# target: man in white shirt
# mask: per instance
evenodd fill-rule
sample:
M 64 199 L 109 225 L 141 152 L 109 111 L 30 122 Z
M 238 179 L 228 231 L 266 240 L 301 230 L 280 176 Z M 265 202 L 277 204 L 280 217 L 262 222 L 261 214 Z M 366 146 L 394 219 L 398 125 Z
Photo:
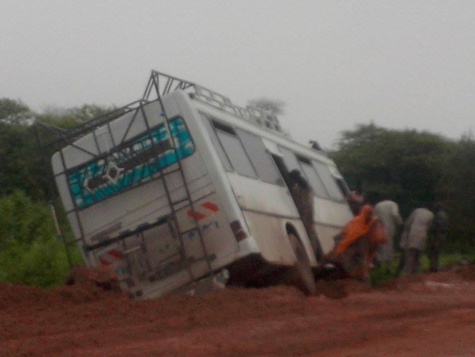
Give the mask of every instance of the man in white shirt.
M 429 229 L 435 215 L 429 210 L 425 208 L 416 208 L 411 214 L 407 220 L 405 226 L 401 239 L 400 245 L 405 253 L 405 268 L 408 274 L 415 274 L 419 272 L 420 268 L 420 260 L 422 253 L 425 249 Z
M 385 228 L 387 238 L 387 242 L 379 246 L 377 257 L 377 262 L 385 266 L 387 271 L 391 270 L 391 266 L 394 256 L 394 239 L 398 226 L 402 225 L 403 221 L 400 215 L 398 206 L 396 202 L 389 200 L 383 200 L 375 205 L 376 214 L 383 223 Z

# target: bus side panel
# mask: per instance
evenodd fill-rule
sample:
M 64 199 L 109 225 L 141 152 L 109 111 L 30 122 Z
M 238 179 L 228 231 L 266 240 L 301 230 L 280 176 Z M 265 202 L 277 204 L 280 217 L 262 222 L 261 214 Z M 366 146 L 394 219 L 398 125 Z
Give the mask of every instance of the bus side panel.
M 353 216 L 346 201 L 344 202 L 337 202 L 316 197 L 314 199 L 314 212 L 315 210 L 314 219 L 317 222 L 322 222 L 327 225 L 343 227 L 347 222 L 353 218 Z
M 333 249 L 335 242 L 334 237 L 340 232 L 347 222 L 351 220 L 353 216 L 346 202 L 336 202 L 315 197 L 314 202 L 314 215 L 315 227 L 322 249 L 325 254 Z
M 295 256 L 286 233 L 285 224 L 290 224 L 295 228 L 308 254 L 312 266 L 316 266 L 316 260 L 314 254 L 312 254 L 312 248 L 306 234 L 305 229 L 301 220 L 295 219 L 291 220 L 280 217 L 248 211 L 243 211 L 244 215 L 252 233 L 252 238 L 255 240 L 258 247 L 264 260 L 271 264 L 292 266 L 295 262 Z
M 240 206 L 245 211 L 260 213 L 257 217 L 246 212 L 246 219 L 253 216 L 252 226 L 256 233 L 252 229 L 251 231 L 260 249 L 261 253 L 267 261 L 278 262 L 285 254 L 286 244 L 275 240 L 285 236 L 285 228 L 276 223 L 292 220 L 299 223 L 298 226 L 303 226 L 294 203 L 287 189 L 281 186 L 268 184 L 257 180 L 230 173 L 228 176 Z M 328 253 L 334 246 L 334 238 L 352 217 L 351 211 L 346 203 L 332 201 L 314 197 L 314 219 L 316 232 L 324 253 Z M 299 231 L 300 237 L 304 244 L 309 243 L 306 231 L 302 227 Z
M 341 232 L 342 227 L 329 226 L 319 224 L 315 224 L 315 229 L 319 238 L 320 243 L 324 254 L 328 253 L 334 248 L 335 244 L 335 236 Z
M 227 173 L 228 177 L 237 200 L 241 208 L 274 215 L 294 218 L 298 218 L 299 214 L 287 188 L 283 186 L 266 183 L 255 179 L 246 177 L 232 173 Z
M 294 263 L 295 257 L 287 237 L 286 224 L 289 223 L 295 228 L 308 253 L 313 251 L 304 227 L 294 203 L 287 189 L 283 186 L 271 184 L 234 174 L 229 173 L 228 176 L 236 196 L 238 202 L 244 214 L 252 236 L 256 242 L 260 252 L 264 259 L 270 263 L 288 265 Z M 314 254 L 308 254 L 312 264 L 316 264 Z
M 236 199 L 237 198 L 229 180 L 228 174 L 224 169 L 215 147 L 212 142 L 202 116 L 197 108 L 203 103 L 192 101 L 189 96 L 181 92 L 176 92 L 173 97 L 176 99 L 179 112 L 185 120 L 188 127 L 194 139 L 194 144 L 202 158 L 201 165 L 206 168 L 212 182 L 217 196 L 220 200 L 222 214 L 226 217 L 228 226 L 232 222 L 238 222 L 242 224 L 243 231 L 247 233 L 247 229 L 242 211 Z M 242 257 L 259 252 L 253 239 L 243 239 L 239 241 L 235 252 L 226 258 L 226 262 L 230 263 Z

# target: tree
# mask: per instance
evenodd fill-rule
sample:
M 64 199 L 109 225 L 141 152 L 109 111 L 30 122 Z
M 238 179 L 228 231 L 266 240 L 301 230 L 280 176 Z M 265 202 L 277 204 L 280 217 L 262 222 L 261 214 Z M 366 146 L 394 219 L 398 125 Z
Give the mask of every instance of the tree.
M 378 127 L 372 123 L 365 125 L 358 125 L 354 131 L 346 131 L 342 133 L 342 137 L 338 144 L 338 150 L 330 154 L 337 164 L 351 187 L 361 186 L 367 197 L 371 200 L 375 201 L 385 197 L 393 199 L 399 203 L 404 214 L 416 207 L 424 206 L 429 208 L 435 200 L 439 200 L 441 191 L 437 189 L 447 155 L 451 151 L 453 144 L 436 135 L 424 132 L 420 133 L 412 130 L 400 131 L 390 130 Z
M 47 198 L 47 188 L 52 178 L 51 168 L 45 165 L 39 154 L 38 145 L 35 138 L 34 132 L 31 126 L 15 125 L 0 123 L 0 197 L 10 194 L 19 189 L 27 193 L 31 198 L 42 200 Z
M 45 122 L 59 128 L 59 131 L 71 129 L 83 123 L 109 112 L 109 108 L 86 104 L 80 107 L 68 109 L 51 109 L 41 114 L 31 114 L 28 107 L 20 101 L 14 101 L 7 99 L 0 99 L 0 106 L 0 122 L 0 178 L 0 197 L 10 194 L 19 189 L 26 193 L 35 200 L 45 200 L 55 196 L 55 191 L 50 163 L 51 156 L 58 148 L 43 145 L 58 138 L 49 132 L 41 131 L 35 126 L 28 125 L 24 119 L 29 115 L 34 116 L 37 122 Z
M 23 102 L 6 98 L 0 98 L 0 122 L 9 124 L 22 125 L 30 125 L 35 120 L 35 116 L 28 106 L 23 103 Z
M 457 244 L 453 245 L 450 241 L 446 243 L 459 251 L 466 251 L 469 246 L 472 250 L 475 246 L 475 223 L 473 217 L 475 217 L 475 182 L 473 178 L 475 177 L 475 142 L 471 134 L 466 134 L 462 138 L 454 147 L 444 166 L 444 172 L 438 188 L 442 195 L 446 198 L 445 205 L 450 218 L 450 228 L 451 236 L 457 237 Z
M 254 107 L 262 110 L 267 114 L 273 117 L 274 117 L 283 113 L 283 108 L 285 104 L 283 101 L 276 99 L 261 98 L 259 99 L 255 99 L 251 100 L 248 102 L 248 106 Z
M 70 129 L 99 117 L 107 114 L 116 109 L 114 106 L 108 107 L 91 104 L 84 104 L 83 106 L 64 109 L 64 108 L 51 107 L 45 110 L 42 114 L 38 116 L 38 119 L 42 121 L 56 126 L 61 128 Z

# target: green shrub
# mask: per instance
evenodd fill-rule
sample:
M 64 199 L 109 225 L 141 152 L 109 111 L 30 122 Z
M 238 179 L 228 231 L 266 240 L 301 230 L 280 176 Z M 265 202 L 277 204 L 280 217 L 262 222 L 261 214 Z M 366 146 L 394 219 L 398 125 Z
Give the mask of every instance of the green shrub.
M 68 262 L 63 244 L 54 237 L 49 239 L 36 241 L 28 245 L 17 246 L 7 250 L 0 255 L 0 259 L 2 262 L 2 267 L 0 270 L 0 279 L 12 283 L 32 285 L 42 287 L 50 287 L 58 285 L 64 282 L 69 271 Z
M 64 245 L 56 234 L 54 224 L 49 206 L 43 203 L 33 202 L 22 192 L 18 191 L 13 194 L 0 199 L 0 280 L 12 283 L 25 284 L 43 287 L 50 287 L 62 284 L 69 272 L 69 266 L 68 259 Z M 73 262 L 79 262 L 78 253 L 73 251 Z

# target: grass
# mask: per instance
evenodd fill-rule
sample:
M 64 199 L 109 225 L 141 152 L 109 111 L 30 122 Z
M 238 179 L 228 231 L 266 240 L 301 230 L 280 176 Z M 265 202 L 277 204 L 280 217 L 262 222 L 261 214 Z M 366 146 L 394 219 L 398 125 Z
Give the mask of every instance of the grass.
M 389 271 L 386 266 L 379 266 L 373 269 L 370 274 L 371 278 L 371 283 L 373 286 L 378 283 L 394 279 L 395 277 L 395 272 L 399 263 L 400 257 L 400 253 L 396 253 L 395 257 L 391 263 Z M 452 265 L 462 261 L 468 261 L 475 262 L 475 252 L 468 252 L 466 253 L 449 253 L 441 255 L 439 264 L 441 268 L 448 265 Z M 428 271 L 429 267 L 429 261 L 427 255 L 423 255 L 421 262 L 421 271 Z M 404 271 L 403 273 L 400 275 L 404 275 Z

